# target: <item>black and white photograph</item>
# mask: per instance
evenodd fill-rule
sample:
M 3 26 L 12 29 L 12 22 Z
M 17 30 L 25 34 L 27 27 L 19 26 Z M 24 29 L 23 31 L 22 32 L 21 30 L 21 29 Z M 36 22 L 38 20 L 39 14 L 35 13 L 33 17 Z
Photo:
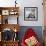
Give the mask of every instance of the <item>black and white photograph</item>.
M 24 7 L 24 20 L 29 21 L 34 21 L 38 20 L 38 8 L 36 7 Z

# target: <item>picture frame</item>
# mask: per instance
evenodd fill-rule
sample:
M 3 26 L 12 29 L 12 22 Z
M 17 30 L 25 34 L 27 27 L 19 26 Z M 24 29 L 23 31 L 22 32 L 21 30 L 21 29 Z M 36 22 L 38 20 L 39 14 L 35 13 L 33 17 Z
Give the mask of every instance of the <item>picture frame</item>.
M 2 15 L 9 15 L 9 10 L 2 10 Z
M 38 19 L 38 7 L 24 7 L 24 20 L 27 21 L 37 21 Z
M 18 16 L 11 16 L 9 17 L 8 18 L 8 24 L 18 24 Z
M 16 15 L 18 12 L 15 10 L 10 10 L 9 13 L 11 15 Z
M 3 24 L 18 24 L 18 16 L 11 15 L 13 16 L 3 16 L 2 23 Z

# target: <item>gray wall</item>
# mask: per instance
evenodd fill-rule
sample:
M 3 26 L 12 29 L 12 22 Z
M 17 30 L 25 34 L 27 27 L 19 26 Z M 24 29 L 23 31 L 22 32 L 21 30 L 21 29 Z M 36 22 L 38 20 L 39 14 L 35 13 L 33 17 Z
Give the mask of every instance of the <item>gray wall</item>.
M 21 41 L 26 30 L 26 29 L 31 28 L 37 33 L 38 38 L 41 43 L 43 42 L 43 32 L 42 34 L 43 31 L 41 26 L 21 26 L 20 28 L 19 37 L 20 41 Z
M 17 4 L 18 2 L 17 6 L 19 7 L 19 16 L 20 14 L 19 19 L 19 24 L 22 26 L 43 26 L 44 25 L 44 21 L 43 8 L 43 4 L 42 6 L 43 0 L 17 0 Z M 38 7 L 38 21 L 24 21 L 24 7 Z M 0 7 L 11 7 L 15 6 L 15 2 L 14 1 L 16 0 L 0 0 Z M 15 23 L 15 19 L 14 21 L 11 22 Z M 11 23 L 10 17 L 9 20 Z M 11 16 L 11 18 L 12 18 L 12 17 Z

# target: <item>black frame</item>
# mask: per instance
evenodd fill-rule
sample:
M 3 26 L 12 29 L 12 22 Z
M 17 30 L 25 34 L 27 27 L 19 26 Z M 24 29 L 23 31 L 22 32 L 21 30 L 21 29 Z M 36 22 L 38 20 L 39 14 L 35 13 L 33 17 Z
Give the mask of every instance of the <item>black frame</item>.
M 27 21 L 37 21 L 38 19 L 38 7 L 24 7 L 24 20 Z M 25 14 L 26 10 L 27 9 L 31 9 L 32 8 L 36 9 L 36 17 L 30 20 L 26 20 L 26 16 L 25 18 L 26 14 L 25 16 L 26 12 Z

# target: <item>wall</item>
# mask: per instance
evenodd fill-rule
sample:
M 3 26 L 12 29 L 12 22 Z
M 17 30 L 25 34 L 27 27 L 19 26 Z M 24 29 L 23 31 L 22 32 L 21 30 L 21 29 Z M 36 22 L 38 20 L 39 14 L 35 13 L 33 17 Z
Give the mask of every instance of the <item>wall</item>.
M 20 0 L 22 1 L 18 0 L 17 1 L 19 8 L 20 6 L 19 15 L 20 15 L 19 18 L 19 22 L 20 26 L 43 26 L 44 23 L 43 22 L 44 18 L 43 13 L 43 9 L 42 2 L 44 1 L 40 0 Z M 24 21 L 24 7 L 38 7 L 38 21 Z M 7 7 L 11 6 L 15 6 L 15 5 L 14 1 L 16 0 L 8 0 L 10 1 L 6 0 L 0 0 L 0 6 L 4 7 L 5 5 L 5 7 L 9 6 Z
M 20 8 L 21 11 L 20 12 L 21 14 L 20 14 L 20 18 L 19 19 L 20 20 L 20 23 L 19 23 L 21 26 L 43 26 L 43 18 L 44 16 L 43 16 L 43 6 L 42 6 L 42 0 L 35 0 L 33 1 L 33 0 L 25 0 L 23 1 L 23 0 L 17 2 L 20 2 L 20 3 L 22 7 Z M 38 21 L 24 21 L 24 7 L 38 7 Z M 21 18 L 21 19 L 20 19 Z

